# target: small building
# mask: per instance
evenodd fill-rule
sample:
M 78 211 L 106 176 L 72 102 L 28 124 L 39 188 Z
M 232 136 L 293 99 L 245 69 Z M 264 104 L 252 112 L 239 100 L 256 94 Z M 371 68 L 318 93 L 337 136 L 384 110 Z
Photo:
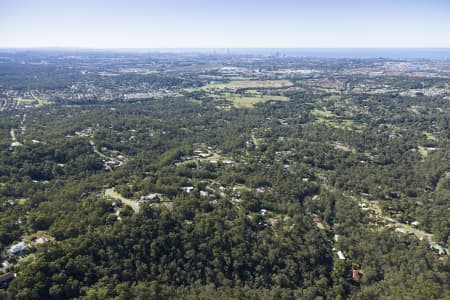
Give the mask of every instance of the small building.
M 355 280 L 359 280 L 359 273 L 356 269 L 352 269 L 352 279 Z
M 150 194 L 140 197 L 139 203 L 140 202 L 144 202 L 151 201 L 155 202 L 159 201 L 162 194 L 156 193 L 148 193 Z
M 339 259 L 343 260 L 347 259 L 346 258 L 343 253 L 343 252 L 339 250 L 337 253 L 337 254 L 339 258 Z
M 200 196 L 203 197 L 208 197 L 209 193 L 206 191 L 202 191 L 204 190 L 200 191 Z
M 23 241 L 20 242 L 12 245 L 8 251 L 9 254 L 12 255 L 19 255 L 28 249 L 28 244 Z
M 40 237 L 34 240 L 35 245 L 36 244 L 44 244 L 50 241 L 51 240 L 47 237 Z
M 267 191 L 270 191 L 270 187 L 268 186 L 259 186 L 261 187 L 257 187 L 256 190 L 255 188 L 256 192 L 261 193 L 263 193 Z
M 442 256 L 446 254 L 447 254 L 447 249 L 445 249 L 442 245 L 435 243 L 430 245 L 430 249 L 434 251 L 437 251 L 440 256 Z
M 19 147 L 23 145 L 21 143 L 16 141 L 17 142 L 13 142 L 11 143 L 11 147 Z
M 189 193 L 193 191 L 194 189 L 194 187 L 192 186 L 183 186 L 179 188 L 181 189 L 181 190 L 187 193 Z

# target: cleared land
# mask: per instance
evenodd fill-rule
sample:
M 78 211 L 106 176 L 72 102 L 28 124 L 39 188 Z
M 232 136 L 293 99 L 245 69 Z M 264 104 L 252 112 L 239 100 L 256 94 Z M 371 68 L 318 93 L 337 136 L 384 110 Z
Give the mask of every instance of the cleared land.
M 105 190 L 105 196 L 112 199 L 121 201 L 125 204 L 132 208 L 136 213 L 139 213 L 140 208 L 138 202 L 124 197 L 118 193 L 116 192 L 114 188 L 110 188 Z
M 205 86 L 201 87 L 201 89 L 206 90 L 221 90 L 230 89 L 234 90 L 239 89 L 266 88 L 279 88 L 288 87 L 293 85 L 291 81 L 285 80 L 269 80 L 265 81 L 257 80 L 241 80 L 237 81 L 231 81 L 227 83 L 217 83 L 209 84 Z
M 239 107 L 241 107 L 252 108 L 255 104 L 270 101 L 288 101 L 289 99 L 288 97 L 282 96 L 263 95 L 255 96 L 244 96 L 234 95 L 227 99 L 228 100 L 232 102 L 234 106 Z

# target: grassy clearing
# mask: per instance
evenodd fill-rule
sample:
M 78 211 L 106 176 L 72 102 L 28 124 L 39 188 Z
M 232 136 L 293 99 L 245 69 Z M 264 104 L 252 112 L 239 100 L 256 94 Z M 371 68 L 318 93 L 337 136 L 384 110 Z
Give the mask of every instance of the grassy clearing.
M 103 72 L 99 72 L 98 75 L 101 76 L 106 76 L 104 77 L 111 76 L 119 76 L 120 74 L 110 72 L 106 72 L 102 71 Z
M 191 99 L 187 101 L 189 101 L 189 102 L 200 105 L 202 104 L 202 101 L 201 100 Z
M 335 94 L 340 93 L 340 91 L 333 88 L 316 87 L 312 87 L 312 89 L 313 89 L 320 92 L 326 93 L 330 93 Z
M 428 156 L 430 152 L 437 150 L 436 148 L 420 146 L 419 144 L 418 149 L 418 150 L 424 160 L 427 156 Z
M 435 137 L 432 133 L 429 132 L 423 131 L 422 132 L 426 137 L 426 138 L 430 140 L 437 141 L 436 135 Z
M 36 101 L 33 99 L 24 99 L 26 98 L 19 100 L 23 103 L 28 104 L 32 104 Z
M 41 99 L 36 96 L 32 91 L 31 94 L 32 98 L 33 96 L 34 101 L 37 101 L 38 102 L 38 106 L 42 106 L 54 104 L 54 101 L 49 100 L 45 99 Z
M 218 109 L 228 111 L 232 108 L 231 107 L 226 105 L 222 105 L 220 106 L 214 106 Z
M 243 80 L 241 81 L 235 80 L 228 83 L 217 83 L 211 84 L 198 88 L 194 88 L 184 89 L 185 92 L 203 91 L 207 98 L 215 100 L 224 100 L 232 102 L 233 106 L 240 108 L 253 108 L 255 104 L 270 101 L 289 101 L 288 97 L 277 95 L 263 95 L 264 91 L 257 90 L 261 88 L 279 88 L 291 86 L 291 82 L 287 80 L 268 80 L 264 81 L 252 80 Z M 239 89 L 245 89 L 245 92 L 237 94 L 234 92 Z M 221 105 L 217 108 L 224 109 L 229 109 L 228 105 Z
M 313 122 L 319 124 L 323 124 L 336 129 L 353 130 L 360 130 L 364 128 L 364 125 L 355 123 L 352 119 L 345 119 L 336 115 L 330 111 L 325 108 L 321 108 L 323 110 L 315 109 L 311 112 L 317 119 Z
M 268 88 L 280 88 L 292 86 L 292 82 L 285 80 L 267 80 L 263 81 L 259 80 L 245 80 L 239 81 L 235 80 L 228 83 L 217 83 L 206 85 L 200 89 L 207 90 L 221 90 L 230 89 L 232 90 L 241 89 Z
M 364 125 L 358 124 L 357 124 L 352 120 L 344 119 L 346 120 L 331 120 L 326 118 L 320 117 L 314 121 L 314 123 L 319 124 L 323 124 L 329 127 L 336 129 L 351 130 L 349 131 L 356 130 L 360 130 L 364 128 Z
M 44 106 L 54 104 L 54 101 L 43 99 L 39 99 L 38 101 L 38 105 L 40 106 Z
M 447 181 L 450 180 L 450 171 L 449 171 L 445 173 L 440 179 L 437 186 L 437 190 L 441 190 L 442 189 L 446 190 L 446 188 L 445 186 Z
M 21 205 L 25 205 L 27 203 L 28 199 L 24 198 L 20 198 L 22 199 L 18 199 L 18 204 Z
M 428 151 L 425 147 L 421 146 L 418 146 L 418 150 L 423 159 L 425 159 L 428 155 Z
M 321 118 L 325 118 L 338 117 L 335 114 L 330 111 L 329 111 L 326 109 L 321 110 L 317 109 L 314 109 L 311 113 L 315 116 Z
M 288 101 L 289 99 L 288 97 L 282 96 L 261 95 L 259 96 L 245 96 L 233 95 L 235 96 L 231 96 L 228 100 L 232 101 L 234 106 L 238 107 L 253 108 L 255 104 L 270 101 Z

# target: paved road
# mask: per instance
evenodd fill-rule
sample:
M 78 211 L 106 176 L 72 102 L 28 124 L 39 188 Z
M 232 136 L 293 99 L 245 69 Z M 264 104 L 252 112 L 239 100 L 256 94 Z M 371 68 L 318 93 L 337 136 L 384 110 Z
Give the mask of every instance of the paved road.
M 10 131 L 11 139 L 13 143 L 16 142 L 17 142 L 17 138 L 16 138 L 14 129 L 11 129 Z
M 258 148 L 259 146 L 259 142 L 257 138 L 256 138 L 253 130 L 252 129 L 251 138 L 251 139 L 253 143 L 255 146 L 255 148 Z
M 93 151 L 98 155 L 103 158 L 108 160 L 112 160 L 114 158 L 110 157 L 109 157 L 105 155 L 99 151 L 98 150 L 93 140 L 90 140 L 89 142 L 93 148 Z
M 91 145 L 93 149 L 93 152 L 100 156 L 102 158 L 106 160 L 110 160 L 114 159 L 105 155 L 99 151 L 98 150 L 93 140 L 90 140 L 89 142 Z M 105 164 L 105 168 L 109 171 L 113 171 L 111 167 L 112 166 L 106 165 Z
M 110 188 L 105 190 L 105 196 L 106 196 L 113 199 L 122 201 L 125 204 L 132 208 L 135 212 L 135 213 L 139 213 L 140 208 L 138 202 L 124 197 L 115 191 L 114 188 Z

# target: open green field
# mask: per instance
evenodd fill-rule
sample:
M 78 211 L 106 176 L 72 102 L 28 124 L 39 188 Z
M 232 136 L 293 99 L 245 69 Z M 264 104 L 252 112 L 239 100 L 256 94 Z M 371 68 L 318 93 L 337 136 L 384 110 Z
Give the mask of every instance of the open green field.
M 327 108 L 322 108 L 322 110 L 318 109 L 311 110 L 312 115 L 313 115 L 317 118 L 314 122 L 318 124 L 324 124 L 330 127 L 338 129 L 351 130 L 359 130 L 365 127 L 364 125 L 355 123 L 352 119 L 343 118 L 326 109 Z
M 332 128 L 339 129 L 350 130 L 360 130 L 364 128 L 365 127 L 364 125 L 355 123 L 353 120 L 347 119 L 336 119 L 336 120 L 328 118 L 322 117 L 318 117 L 314 122 L 314 123 L 319 124 L 323 124 Z
M 22 198 L 18 200 L 18 204 L 21 205 L 25 205 L 28 201 L 28 199 L 24 198 Z
M 279 88 L 288 87 L 294 85 L 288 80 L 263 80 L 265 81 L 259 80 L 235 80 L 228 83 L 220 83 L 208 84 L 200 89 L 207 90 L 219 90 L 230 89 L 232 90 L 241 89 L 268 88 Z
M 336 117 L 336 115 L 330 111 L 328 111 L 325 107 L 323 110 L 315 109 L 311 112 L 314 116 L 318 117 L 327 118 Z
M 257 96 L 246 96 L 234 95 L 227 99 L 231 101 L 232 101 L 234 106 L 239 107 L 252 108 L 255 104 L 263 102 L 272 101 L 288 101 L 289 99 L 288 97 L 282 96 L 263 95 Z
M 431 133 L 426 131 L 422 131 L 422 132 L 426 137 L 426 138 L 430 140 L 437 141 L 438 139 Z
M 32 91 L 31 94 L 31 95 L 34 100 L 37 101 L 39 106 L 43 106 L 47 105 L 54 104 L 54 101 L 45 99 L 38 98 Z

